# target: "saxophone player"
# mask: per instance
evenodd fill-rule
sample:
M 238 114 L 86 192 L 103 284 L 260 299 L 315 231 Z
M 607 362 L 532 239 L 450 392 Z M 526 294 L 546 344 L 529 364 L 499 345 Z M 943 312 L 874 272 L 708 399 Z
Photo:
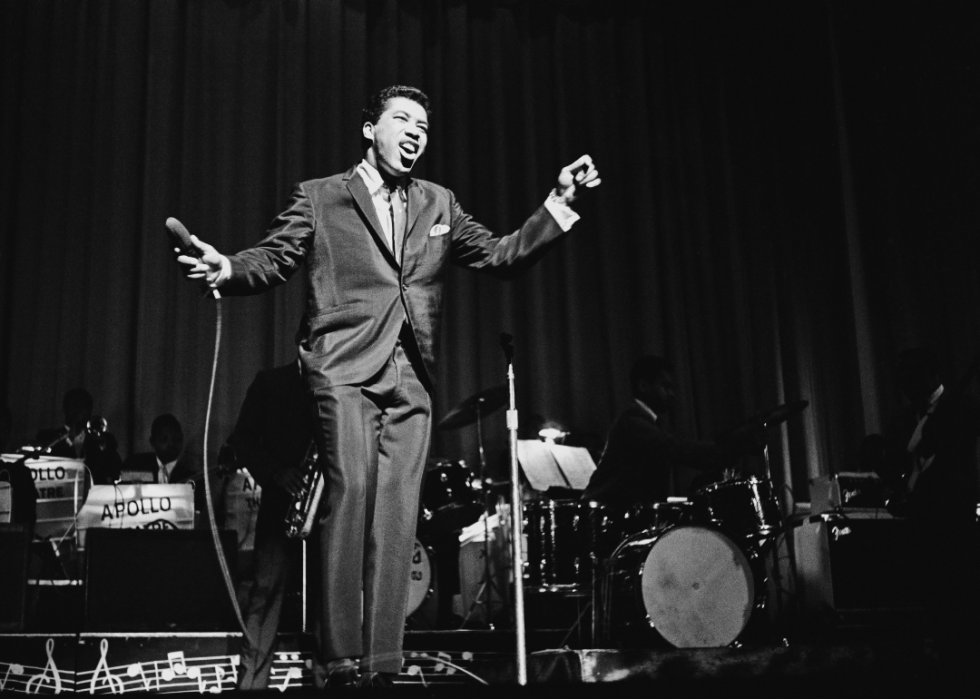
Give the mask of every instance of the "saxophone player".
M 287 512 L 302 485 L 301 466 L 312 439 L 312 427 L 305 388 L 298 360 L 258 373 L 249 387 L 234 430 L 228 441 L 234 451 L 238 466 L 246 468 L 263 489 L 256 525 L 253 559 L 241 593 L 242 607 L 248 633 L 243 643 L 240 690 L 265 689 L 268 685 L 285 592 L 298 573 L 301 541 L 286 537 L 284 522 Z

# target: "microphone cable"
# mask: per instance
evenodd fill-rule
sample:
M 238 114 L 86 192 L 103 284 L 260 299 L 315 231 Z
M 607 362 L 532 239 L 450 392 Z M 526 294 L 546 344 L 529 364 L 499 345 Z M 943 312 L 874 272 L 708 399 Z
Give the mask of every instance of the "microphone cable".
M 217 290 L 212 290 L 215 301 L 216 317 L 216 326 L 213 358 L 206 412 L 204 434 L 203 463 L 205 496 L 209 527 L 219 566 L 221 570 L 227 593 L 246 644 L 253 645 L 244 621 L 226 558 L 220 540 L 214 513 L 214 507 L 210 484 L 208 461 L 208 451 L 210 424 L 221 340 L 223 321 L 223 313 L 221 297 Z

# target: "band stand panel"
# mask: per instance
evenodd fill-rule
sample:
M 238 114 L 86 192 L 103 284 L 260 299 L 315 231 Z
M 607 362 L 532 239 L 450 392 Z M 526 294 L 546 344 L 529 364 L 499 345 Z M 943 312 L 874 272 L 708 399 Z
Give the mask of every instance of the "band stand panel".
M 89 531 L 87 547 L 85 627 L 89 631 L 142 631 L 155 632 L 178 631 L 233 631 L 238 629 L 214 549 L 211 534 L 208 530 L 150 530 L 128 529 L 110 530 L 94 529 Z M 230 570 L 236 570 L 236 532 L 227 530 L 219 532 Z
M 0 632 L 11 632 L 23 630 L 26 616 L 26 587 L 29 547 L 27 526 L 15 524 L 0 524 Z

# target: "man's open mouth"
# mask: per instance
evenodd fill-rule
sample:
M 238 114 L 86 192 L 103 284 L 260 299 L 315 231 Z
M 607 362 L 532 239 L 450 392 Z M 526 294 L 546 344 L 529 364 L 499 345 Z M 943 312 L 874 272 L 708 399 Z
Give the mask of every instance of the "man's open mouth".
M 411 141 L 404 141 L 399 144 L 399 150 L 403 160 L 407 159 L 408 160 L 413 161 L 418 157 L 419 149 L 419 144 Z

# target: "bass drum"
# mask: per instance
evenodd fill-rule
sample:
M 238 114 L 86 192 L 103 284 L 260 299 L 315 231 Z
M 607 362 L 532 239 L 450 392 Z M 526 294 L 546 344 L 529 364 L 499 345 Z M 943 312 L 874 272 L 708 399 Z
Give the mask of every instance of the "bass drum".
M 406 617 L 410 616 L 418 610 L 432 591 L 432 567 L 430 557 L 427 550 L 418 539 L 415 539 L 409 578 L 409 589 L 408 604 L 406 612 Z
M 631 536 L 613 554 L 604 584 L 605 617 L 612 635 L 622 645 L 636 644 L 647 645 L 658 638 L 677 648 L 701 648 L 726 646 L 736 640 L 746 627 L 756 604 L 756 579 L 748 558 L 734 541 L 716 528 L 686 524 L 653 529 Z

